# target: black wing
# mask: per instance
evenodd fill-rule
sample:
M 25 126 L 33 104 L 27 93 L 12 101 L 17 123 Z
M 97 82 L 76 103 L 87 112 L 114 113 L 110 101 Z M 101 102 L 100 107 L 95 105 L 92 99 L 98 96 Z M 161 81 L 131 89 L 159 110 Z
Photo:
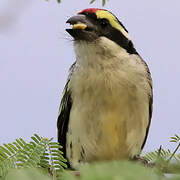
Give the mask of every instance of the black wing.
M 71 91 L 69 87 L 70 80 L 75 66 L 75 62 L 71 67 L 70 69 L 70 73 L 66 84 L 63 92 L 62 99 L 60 105 L 58 116 L 57 124 L 58 134 L 58 142 L 63 146 L 62 151 L 64 154 L 64 156 L 67 160 L 66 153 L 66 133 L 67 135 L 69 121 L 70 113 L 72 105 Z M 69 163 L 68 162 L 68 167 L 70 167 Z
M 147 79 L 148 78 L 149 85 L 150 87 L 150 91 L 148 95 L 149 95 L 149 122 L 146 130 L 146 134 L 142 145 L 141 148 L 142 150 L 146 142 L 150 126 L 151 122 L 153 107 L 153 92 L 152 81 L 151 74 L 147 65 L 144 61 L 143 61 L 146 66 L 148 75 Z
M 149 130 L 151 122 L 152 114 L 152 110 L 153 98 L 151 94 L 149 97 L 149 122 L 146 130 L 146 134 L 142 145 L 141 148 L 142 150 L 146 142 Z

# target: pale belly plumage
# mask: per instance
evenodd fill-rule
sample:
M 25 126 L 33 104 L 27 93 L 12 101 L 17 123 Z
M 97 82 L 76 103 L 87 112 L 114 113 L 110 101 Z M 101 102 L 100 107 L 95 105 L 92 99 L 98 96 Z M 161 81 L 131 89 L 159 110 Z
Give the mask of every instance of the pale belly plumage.
M 146 134 L 147 129 L 149 122 L 149 98 L 152 94 L 151 89 L 151 82 L 146 66 L 138 55 L 131 55 L 115 43 L 104 37 L 100 37 L 96 43 L 77 42 L 75 41 L 74 45 L 77 61 L 76 66 L 71 77 L 69 88 L 71 89 L 72 101 L 72 105 L 68 127 L 68 131 L 66 135 L 66 154 L 71 166 L 76 168 L 80 163 L 100 161 L 126 159 L 140 153 Z
M 115 160 L 134 157 L 133 156 L 140 153 L 145 136 L 149 120 L 149 106 L 148 97 L 141 86 L 129 83 L 127 83 L 125 79 L 115 78 L 111 79 L 113 75 L 108 76 L 102 75 L 86 75 L 78 74 L 73 76 L 71 87 L 73 89 L 72 93 L 73 103 L 71 111 L 67 135 L 67 142 L 66 146 L 67 152 L 67 157 L 73 167 L 77 167 L 80 163 L 98 161 Z M 111 82 L 116 79 L 117 79 L 117 82 Z M 119 76 L 115 72 L 114 76 Z

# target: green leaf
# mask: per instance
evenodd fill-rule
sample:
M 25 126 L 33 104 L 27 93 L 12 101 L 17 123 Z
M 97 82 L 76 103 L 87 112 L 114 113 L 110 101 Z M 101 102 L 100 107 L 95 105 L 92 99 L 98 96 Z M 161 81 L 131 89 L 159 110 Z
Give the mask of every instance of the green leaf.
M 64 162 L 60 161 L 54 161 L 55 166 L 58 165 L 62 166 L 63 167 L 67 167 L 67 166 Z
M 10 146 L 8 145 L 10 144 L 3 144 L 11 153 L 15 153 L 14 149 Z
M 5 153 L 10 156 L 11 156 L 11 153 L 7 150 L 9 149 L 4 148 L 6 147 L 0 146 L 0 151 L 1 149 L 4 153 L 3 154 Z
M 90 3 L 91 4 L 95 2 L 97 0 L 91 0 Z
M 15 145 L 18 149 L 21 149 L 21 147 L 16 141 L 12 143 Z
M 63 147 L 61 146 L 57 144 L 58 145 L 50 145 L 50 148 L 54 148 L 59 149 Z
M 105 6 L 106 2 L 106 0 L 102 0 L 102 6 Z
M 36 134 L 33 135 L 40 141 L 42 140 L 42 138 Z
M 8 142 L 8 146 L 12 148 L 16 153 L 18 150 L 13 144 L 9 143 Z
M 19 145 L 19 146 L 23 148 L 24 146 L 24 144 L 18 139 L 16 139 L 16 141 Z
M 32 136 L 31 139 L 38 144 L 39 143 L 39 139 L 35 138 L 37 137 Z
M 18 139 L 24 144 L 22 145 L 24 145 L 28 144 L 21 138 Z

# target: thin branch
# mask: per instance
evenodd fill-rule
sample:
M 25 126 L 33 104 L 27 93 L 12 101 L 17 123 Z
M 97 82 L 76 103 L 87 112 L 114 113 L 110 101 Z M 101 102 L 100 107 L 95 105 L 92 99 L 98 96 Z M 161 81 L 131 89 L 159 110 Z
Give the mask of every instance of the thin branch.
M 169 163 L 174 156 L 178 149 L 179 149 L 180 145 L 180 142 L 179 144 L 174 151 L 170 157 L 167 161 Z

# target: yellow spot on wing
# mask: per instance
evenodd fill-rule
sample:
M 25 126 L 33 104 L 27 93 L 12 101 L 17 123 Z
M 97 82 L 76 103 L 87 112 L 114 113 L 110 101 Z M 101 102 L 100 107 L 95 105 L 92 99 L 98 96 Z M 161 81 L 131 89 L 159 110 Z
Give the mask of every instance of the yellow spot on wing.
M 99 10 L 97 11 L 96 12 L 97 18 L 100 19 L 106 18 L 110 22 L 111 26 L 117 29 L 128 39 L 130 39 L 129 35 L 125 30 L 119 23 L 114 15 L 107 11 Z
M 78 23 L 80 24 L 75 24 L 73 25 L 73 29 L 82 29 L 83 30 L 87 28 L 87 25 L 82 23 Z

